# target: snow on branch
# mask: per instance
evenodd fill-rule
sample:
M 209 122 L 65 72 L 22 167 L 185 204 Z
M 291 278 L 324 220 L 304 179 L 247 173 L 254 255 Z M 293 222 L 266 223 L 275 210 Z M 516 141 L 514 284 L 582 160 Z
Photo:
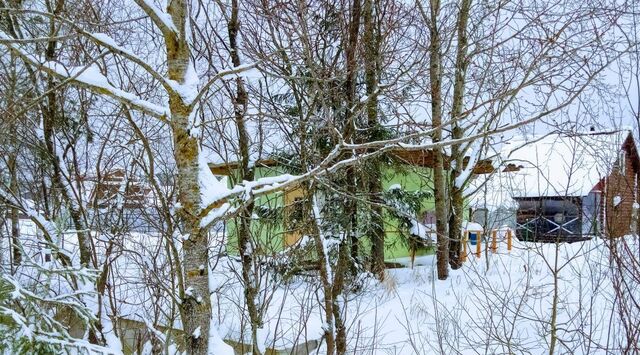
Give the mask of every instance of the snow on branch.
M 574 91 L 564 102 L 552 107 L 548 107 L 548 100 L 545 105 L 545 109 L 538 113 L 514 123 L 501 126 L 494 129 L 480 130 L 478 133 L 469 135 L 464 138 L 444 140 L 436 142 L 429 141 L 421 144 L 412 144 L 403 142 L 412 139 L 427 137 L 433 133 L 436 129 L 444 127 L 452 122 L 451 121 L 445 122 L 441 126 L 417 132 L 393 139 L 376 141 L 358 144 L 351 144 L 343 143 L 343 149 L 357 151 L 372 149 L 377 150 L 364 156 L 378 155 L 382 153 L 397 150 L 418 150 L 442 148 L 456 144 L 470 143 L 483 138 L 510 131 L 534 122 L 561 110 L 567 107 L 575 101 L 581 94 L 584 90 L 607 66 L 605 64 L 580 85 Z M 609 63 L 621 56 L 617 56 L 608 62 Z
M 332 162 L 341 152 L 340 145 L 337 145 L 317 167 L 304 174 L 298 175 L 283 174 L 278 176 L 261 178 L 253 181 L 246 181 L 231 188 L 226 188 L 218 187 L 213 198 L 209 197 L 205 199 L 201 211 L 201 217 L 206 218 L 206 225 L 209 225 L 238 210 L 230 208 L 228 204 L 231 200 L 240 198 L 246 202 L 252 201 L 257 197 L 271 193 L 277 192 L 296 185 L 308 180 L 316 176 L 335 171 L 337 165 L 346 161 L 344 160 L 332 166 Z M 203 169 L 201 162 L 200 175 Z M 215 215 L 212 219 L 211 215 Z
M 213 77 L 199 91 L 197 88 L 199 81 L 193 62 L 190 62 L 183 83 L 179 83 L 175 81 L 166 78 L 149 65 L 146 61 L 139 57 L 129 50 L 119 45 L 109 36 L 103 33 L 89 33 L 78 28 L 78 30 L 98 44 L 108 49 L 113 53 L 118 54 L 140 66 L 155 79 L 159 81 L 167 91 L 179 94 L 185 103 L 189 104 L 193 108 L 211 86 L 217 81 L 234 76 L 238 76 L 257 67 L 258 63 L 243 65 L 219 72 Z
M 481 154 L 482 148 L 482 144 L 481 140 L 477 140 L 470 143 L 473 148 L 470 158 L 467 164 L 464 168 L 460 175 L 455 178 L 455 187 L 459 188 L 463 188 L 465 184 L 471 175 L 473 170 L 475 166 L 479 160 Z
M 37 212 L 34 206 L 29 206 L 22 203 L 17 200 L 13 194 L 7 191 L 0 186 L 0 202 L 11 207 L 16 208 L 29 217 L 50 240 L 52 236 L 56 234 L 56 229 L 54 224 L 45 218 Z
M 56 241 L 59 233 L 54 223 L 40 213 L 30 200 L 22 201 L 18 201 L 13 194 L 0 187 L 0 203 L 10 206 L 17 209 L 27 216 L 36 226 L 42 233 L 45 241 L 46 241 L 51 249 L 55 251 L 63 264 L 64 268 L 59 271 L 63 272 L 68 271 L 67 268 L 71 267 L 71 255 L 64 249 L 59 247 Z M 56 271 L 49 268 L 48 272 L 52 273 Z M 28 254 L 23 254 L 24 257 L 29 258 Z
M 173 90 L 172 86 L 168 82 L 164 76 L 159 73 L 144 60 L 131 51 L 119 45 L 109 36 L 103 33 L 91 33 L 82 31 L 85 35 L 94 41 L 95 43 L 108 49 L 115 54 L 117 54 L 133 62 L 141 67 L 155 79 L 161 83 L 165 89 L 169 91 Z
M 185 104 L 191 105 L 192 109 L 198 93 L 199 78 L 194 65 L 193 61 L 190 60 L 186 71 L 184 75 L 182 83 L 169 79 L 167 81 L 170 86 L 172 91 L 180 96 Z
M 59 63 L 41 60 L 35 56 L 10 43 L 3 43 L 13 52 L 28 64 L 32 65 L 45 72 L 51 74 L 97 93 L 105 95 L 134 108 L 155 117 L 164 119 L 170 116 L 168 108 L 163 106 L 152 103 L 140 98 L 136 95 L 117 88 L 111 85 L 106 77 L 100 72 L 98 67 L 94 65 L 79 67 L 73 67 L 68 69 Z M 0 39 L 9 39 L 5 32 L 0 31 Z
M 54 36 L 38 37 L 22 39 L 23 38 L 4 38 L 0 39 L 0 44 L 15 44 L 13 43 L 22 44 L 26 44 L 46 42 L 57 41 L 61 41 L 69 39 L 76 37 L 75 35 L 64 35 L 60 36 Z
M 135 0 L 136 4 L 149 16 L 154 23 L 165 35 L 169 33 L 178 34 L 179 32 L 172 20 L 169 14 L 163 11 L 154 5 L 152 1 L 148 0 Z
M 130 50 L 118 45 L 113 38 L 104 33 L 92 33 L 85 30 L 80 26 L 74 22 L 51 13 L 42 11 L 21 9 L 19 12 L 24 12 L 47 17 L 65 24 L 72 28 L 79 34 L 88 38 L 98 45 L 107 48 L 114 54 L 120 55 L 143 68 L 147 73 L 160 82 L 167 91 L 171 91 L 174 89 L 170 84 L 167 79 L 156 70 L 143 59 L 138 56 Z M 23 44 L 63 40 L 75 37 L 75 35 L 67 35 L 63 36 L 53 36 L 23 39 L 18 39 L 9 37 L 5 38 L 0 37 L 0 44 L 10 44 L 19 43 Z M 12 12 L 18 11 L 11 8 Z

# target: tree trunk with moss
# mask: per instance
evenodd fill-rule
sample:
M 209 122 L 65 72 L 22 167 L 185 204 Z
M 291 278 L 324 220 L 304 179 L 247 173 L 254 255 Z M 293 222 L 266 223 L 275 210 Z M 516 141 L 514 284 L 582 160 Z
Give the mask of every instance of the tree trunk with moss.
M 179 213 L 184 229 L 188 236 L 183 245 L 184 288 L 180 310 L 184 333 L 187 354 L 208 354 L 208 338 L 211 319 L 211 306 L 208 281 L 208 237 L 206 229 L 201 227 L 201 196 L 199 182 L 199 146 L 197 138 L 191 134 L 190 114 L 193 108 L 176 92 L 169 92 L 169 105 L 171 116 L 170 123 L 173 135 L 174 154 L 177 170 L 178 201 L 181 206 Z M 176 28 L 176 32 L 167 29 L 163 31 L 166 47 L 169 79 L 173 80 L 180 84 L 184 84 L 186 75 L 190 65 L 190 52 L 187 34 L 187 23 L 188 9 L 186 0 L 171 0 L 167 10 Z M 194 336 L 199 333 L 205 336 Z

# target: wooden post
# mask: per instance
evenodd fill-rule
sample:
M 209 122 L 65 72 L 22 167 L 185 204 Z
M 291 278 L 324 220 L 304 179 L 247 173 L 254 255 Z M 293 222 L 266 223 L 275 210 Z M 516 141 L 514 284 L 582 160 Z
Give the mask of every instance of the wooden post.
M 479 258 L 481 257 L 481 244 L 482 234 L 479 232 L 475 232 L 477 233 L 476 244 L 476 257 Z
M 491 251 L 494 253 L 498 252 L 497 251 L 497 231 L 495 228 L 493 231 L 492 229 L 492 234 Z
M 508 229 L 507 230 L 507 250 L 510 251 L 512 250 L 512 232 L 510 228 Z
M 415 258 L 416 254 L 416 247 L 411 247 L 410 253 L 411 263 L 411 269 L 415 268 L 414 267 Z
M 469 231 L 465 231 L 464 234 L 463 241 L 462 239 L 462 244 L 463 248 L 461 253 L 460 254 L 460 259 L 461 263 L 466 262 L 467 258 L 467 244 L 469 233 Z

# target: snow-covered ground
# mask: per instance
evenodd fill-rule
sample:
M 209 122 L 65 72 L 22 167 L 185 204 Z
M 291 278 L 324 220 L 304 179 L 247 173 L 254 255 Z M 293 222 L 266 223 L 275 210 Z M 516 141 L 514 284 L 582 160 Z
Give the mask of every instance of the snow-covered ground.
M 446 281 L 434 281 L 435 265 L 434 255 L 418 258 L 419 267 L 388 270 L 386 282 L 367 281 L 363 289 L 348 296 L 343 304 L 346 313 L 350 351 L 363 354 L 413 354 L 450 353 L 478 354 L 521 353 L 549 353 L 554 295 L 557 289 L 556 316 L 557 341 L 555 353 L 585 354 L 590 353 L 615 353 L 621 334 L 613 304 L 614 297 L 607 246 L 603 240 L 595 239 L 587 242 L 561 245 L 514 242 L 513 251 L 507 252 L 505 242 L 500 243 L 498 254 L 484 254 L 478 259 L 472 254 L 461 269 L 453 271 Z M 284 349 L 309 340 L 321 338 L 323 322 L 319 299 L 321 288 L 304 281 L 297 281 L 277 288 L 263 297 L 272 297 L 265 319 L 263 330 L 266 347 Z M 229 286 L 220 300 L 221 330 L 228 338 L 239 339 L 242 323 L 237 314 L 237 302 L 243 298 L 239 288 Z M 637 240 L 629 236 L 627 241 L 637 246 Z M 554 273 L 557 269 L 557 288 L 554 283 Z
M 346 319 L 349 352 L 360 354 L 454 354 L 548 353 L 553 328 L 557 329 L 556 353 L 584 354 L 589 353 L 616 353 L 625 340 L 618 309 L 614 307 L 615 293 L 613 276 L 619 272 L 610 267 L 610 252 L 606 241 L 598 238 L 581 243 L 559 244 L 522 243 L 514 239 L 512 252 L 507 251 L 506 241 L 500 240 L 497 253 L 486 252 L 484 242 L 482 256 L 478 259 L 471 253 L 461 270 L 452 270 L 448 279 L 443 281 L 435 280 L 435 256 L 431 255 L 416 257 L 415 268 L 390 269 L 384 282 L 380 283 L 371 277 L 361 277 L 359 288 L 344 297 L 342 307 Z M 264 310 L 264 325 L 259 334 L 264 348 L 287 349 L 306 343 L 314 353 L 324 353 L 322 295 L 317 276 L 296 276 L 286 281 L 267 272 L 262 272 L 258 303 L 269 303 Z M 153 319 L 160 324 L 180 328 L 179 318 L 170 305 L 170 298 L 156 287 L 159 282 L 170 291 L 174 287 L 163 268 L 162 248 L 154 248 L 159 238 L 140 234 L 132 234 L 123 239 L 123 253 L 115 262 L 117 272 L 111 284 L 117 303 L 105 308 L 108 314 L 148 323 Z M 248 321 L 241 317 L 244 297 L 238 274 L 241 268 L 233 258 L 222 257 L 216 264 L 212 277 L 213 283 L 220 286 L 213 295 L 213 309 L 220 335 L 226 340 L 250 342 Z M 629 236 L 623 239 L 629 246 L 636 261 L 640 258 L 638 236 Z M 640 300 L 640 288 L 631 287 L 627 291 Z M 67 240 L 64 247 L 72 251 L 75 245 Z M 557 314 L 553 322 L 554 298 Z M 471 246 L 467 250 L 472 253 L 476 248 Z

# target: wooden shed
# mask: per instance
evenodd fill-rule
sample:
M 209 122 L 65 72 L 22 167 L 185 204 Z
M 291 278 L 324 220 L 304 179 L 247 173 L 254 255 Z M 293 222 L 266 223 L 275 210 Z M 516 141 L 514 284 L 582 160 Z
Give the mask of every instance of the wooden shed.
M 553 133 L 527 140 L 514 141 L 506 147 L 508 161 L 518 163 L 521 169 L 511 174 L 509 184 L 512 191 L 512 198 L 517 202 L 516 221 L 516 235 L 519 239 L 529 241 L 575 241 L 597 236 L 619 237 L 637 231 L 636 218 L 638 207 L 638 177 L 640 162 L 632 133 L 626 129 L 617 131 L 576 133 Z

